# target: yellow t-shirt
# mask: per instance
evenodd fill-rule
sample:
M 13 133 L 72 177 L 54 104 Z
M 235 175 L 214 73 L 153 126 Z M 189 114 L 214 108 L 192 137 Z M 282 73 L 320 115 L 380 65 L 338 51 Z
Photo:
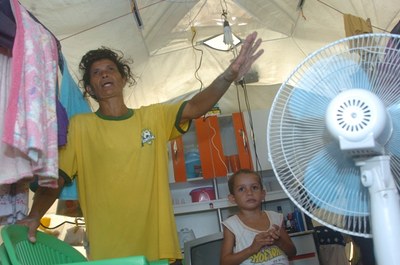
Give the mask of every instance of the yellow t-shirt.
M 178 241 L 168 181 L 168 156 L 166 144 L 170 139 L 183 133 L 189 128 L 189 123 L 184 124 L 180 129 L 176 123 L 180 118 L 184 103 L 170 105 L 164 104 L 156 104 L 138 109 L 132 110 L 125 116 L 112 119 L 95 113 L 82 114 L 72 117 L 69 125 L 67 146 L 60 150 L 59 161 L 60 169 L 71 178 L 76 175 L 80 203 L 85 220 L 90 249 L 91 258 L 97 260 L 130 256 L 145 255 L 149 260 L 182 258 Z

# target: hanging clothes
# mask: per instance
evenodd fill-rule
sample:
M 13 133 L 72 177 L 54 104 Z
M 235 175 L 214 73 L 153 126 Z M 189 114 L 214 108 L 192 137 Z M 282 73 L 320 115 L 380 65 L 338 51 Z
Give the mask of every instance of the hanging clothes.
M 67 113 L 64 107 L 58 99 L 56 101 L 57 127 L 58 135 L 58 146 L 60 147 L 66 145 L 67 141 L 67 137 L 68 127 L 69 121 Z
M 386 91 L 391 91 L 394 95 L 398 95 L 398 85 L 400 80 L 398 77 L 398 70 L 399 66 L 400 58 L 398 51 L 400 47 L 400 40 L 397 38 L 390 38 L 387 42 L 385 52 L 385 54 L 382 59 L 379 60 L 376 67 L 376 71 L 380 74 L 376 76 L 376 81 L 375 79 L 376 84 L 385 84 L 386 88 L 385 87 Z M 392 29 L 391 34 L 400 34 L 400 20 L 396 26 Z M 391 112 L 395 111 L 394 108 L 389 108 L 390 113 Z
M 32 172 L 23 172 L 18 178 L 23 178 L 35 175 L 39 175 L 39 186 L 57 187 L 58 171 L 58 155 L 57 132 L 56 103 L 55 96 L 57 77 L 58 53 L 57 44 L 52 34 L 47 31 L 41 24 L 37 23 L 17 0 L 11 0 L 12 6 L 17 27 L 14 43 L 13 51 L 11 77 L 11 86 L 6 115 L 2 140 L 9 145 L 19 150 L 30 159 Z
M 17 223 L 15 221 L 22 220 L 27 215 L 28 211 L 28 193 L 29 183 L 25 181 L 21 181 L 16 183 L 0 185 L 0 225 L 11 224 Z
M 93 112 L 92 111 L 87 101 L 76 83 L 72 77 L 69 71 L 67 62 L 60 50 L 60 59 L 63 63 L 60 67 L 62 75 L 61 85 L 59 95 L 59 101 L 57 101 L 58 133 L 58 142 L 59 146 L 66 144 L 68 121 L 68 119 L 76 114 Z M 59 198 L 61 200 L 78 200 L 77 193 L 76 178 L 72 182 L 66 183 L 61 191 Z M 39 187 L 36 179 L 31 184 L 30 188 L 33 192 Z
M 372 33 L 372 26 L 371 22 L 369 18 L 365 20 L 362 18 L 349 14 L 343 14 L 345 30 L 346 37 L 357 35 L 361 34 Z
M 0 184 L 9 184 L 17 182 L 20 178 L 21 175 L 30 176 L 31 170 L 30 160 L 19 150 L 0 141 Z M 7 101 L 9 94 L 10 85 L 11 81 L 11 58 L 5 55 L 1 54 L 0 55 L 0 112 L 4 115 L 0 115 L 0 138 L 3 134 L 3 127 L 5 115 L 3 114 L 7 112 Z
M 29 172 L 31 169 L 29 159 L 18 150 L 4 143 L 0 142 L 0 221 L 0 225 L 15 223 L 16 221 L 24 218 L 28 212 L 28 183 L 22 179 L 20 182 L 18 177 L 21 172 Z M 10 85 L 11 59 L 10 57 L 0 53 L 0 113 L 5 113 L 7 105 L 8 92 Z M 3 133 L 3 127 L 4 115 L 0 115 L 0 138 Z
M 83 96 L 81 91 L 72 77 L 69 71 L 67 63 L 64 57 L 62 57 L 63 65 L 61 66 L 62 72 L 62 76 L 60 96 L 60 102 L 65 108 L 69 118 L 76 114 L 92 112 L 92 111 L 87 101 Z M 75 178 L 71 183 L 67 183 L 63 188 L 60 194 L 60 200 L 78 200 L 76 180 Z
M 11 8 L 10 1 L 8 0 L 0 0 L 0 47 L 2 47 L 8 51 L 11 51 L 13 47 L 14 39 L 16 31 L 16 27 L 14 17 Z
M 70 119 L 75 114 L 92 112 L 92 111 L 87 101 L 83 96 L 81 91 L 72 77 L 69 71 L 67 63 L 65 59 L 61 54 L 62 61 L 64 62 L 62 66 L 62 76 L 60 96 L 60 102 L 65 108 Z
M 393 29 L 392 28 L 391 34 L 395 34 L 399 35 L 400 33 L 400 20 Z

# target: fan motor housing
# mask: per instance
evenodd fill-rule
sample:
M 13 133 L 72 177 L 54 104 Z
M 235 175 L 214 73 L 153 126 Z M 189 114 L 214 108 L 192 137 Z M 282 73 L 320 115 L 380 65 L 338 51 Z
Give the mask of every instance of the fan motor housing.
M 364 89 L 349 89 L 341 92 L 332 100 L 328 106 L 326 114 L 326 122 L 328 130 L 334 138 L 338 139 L 342 150 L 362 149 L 364 150 L 369 149 L 375 153 L 380 147 L 386 143 L 390 136 L 391 129 L 390 120 L 383 103 L 375 94 L 368 90 Z

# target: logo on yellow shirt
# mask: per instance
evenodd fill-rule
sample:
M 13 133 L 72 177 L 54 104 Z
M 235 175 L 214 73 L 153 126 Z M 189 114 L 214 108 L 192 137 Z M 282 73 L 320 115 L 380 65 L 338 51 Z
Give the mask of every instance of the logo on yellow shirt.
M 144 146 L 144 144 L 152 144 L 152 143 L 155 138 L 154 134 L 148 129 L 143 129 L 141 135 L 142 140 L 141 143 L 142 141 L 142 146 Z

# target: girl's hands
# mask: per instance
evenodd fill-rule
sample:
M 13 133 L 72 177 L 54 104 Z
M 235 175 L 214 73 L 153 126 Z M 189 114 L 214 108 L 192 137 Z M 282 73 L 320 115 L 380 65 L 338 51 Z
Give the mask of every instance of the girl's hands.
M 267 231 L 258 233 L 255 237 L 250 247 L 250 248 L 254 254 L 255 253 L 259 252 L 261 248 L 267 245 L 268 246 L 273 245 L 277 242 L 276 241 L 280 239 L 280 230 L 279 226 L 275 225 L 273 225 L 273 227 Z
M 270 230 L 268 230 L 269 233 L 271 237 L 272 237 L 274 242 L 275 242 L 275 241 L 280 239 L 280 227 L 274 224 Z

